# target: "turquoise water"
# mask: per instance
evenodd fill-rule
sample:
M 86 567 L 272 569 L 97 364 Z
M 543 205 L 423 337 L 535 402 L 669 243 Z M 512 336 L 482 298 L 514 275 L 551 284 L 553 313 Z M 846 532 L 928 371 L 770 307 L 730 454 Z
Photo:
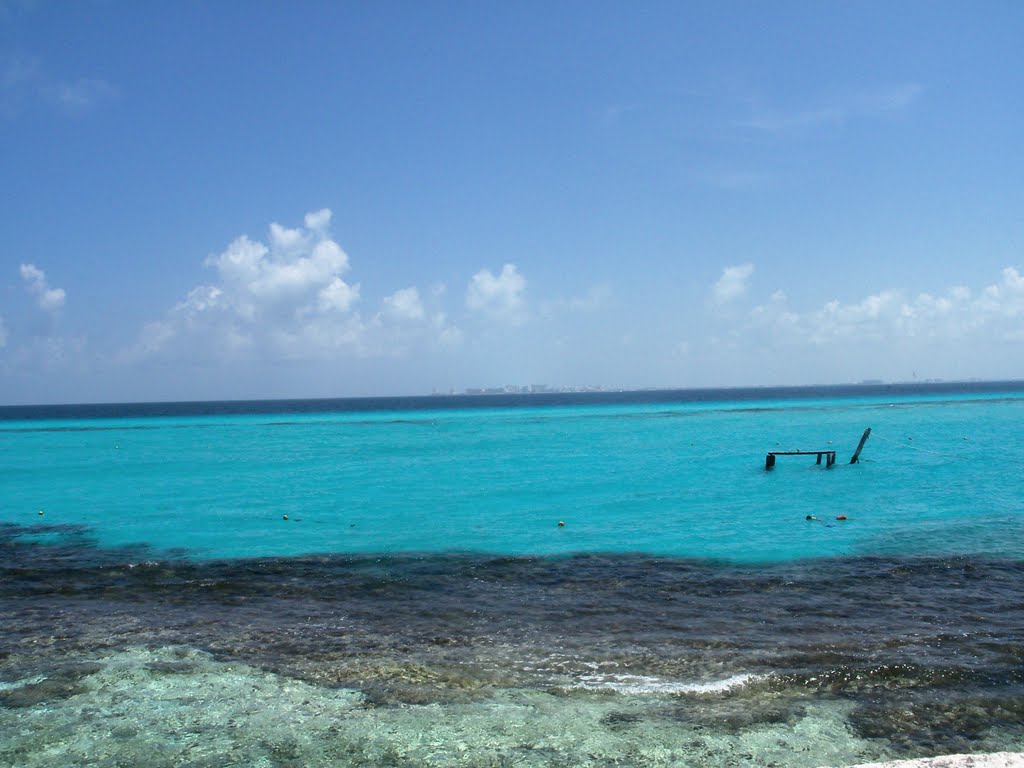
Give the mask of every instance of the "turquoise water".
M 1024 443 L 1024 386 L 990 385 L 874 388 L 319 402 L 175 404 L 0 409 L 0 765 L 212 766 L 729 766 L 810 768 L 914 757 L 1024 749 Z M 828 470 L 807 456 L 780 456 L 773 472 L 763 468 L 768 450 L 836 450 L 839 462 Z M 847 463 L 866 427 L 873 429 L 859 464 Z
M 1016 438 L 1024 421 L 1024 394 L 771 401 L 249 415 L 6 422 L 0 436 L 0 492 L 5 501 L 0 520 L 87 525 L 104 547 L 147 544 L 159 552 L 177 548 L 194 558 L 281 556 L 321 552 L 461 551 L 544 555 L 577 552 L 634 552 L 752 562 L 846 555 L 971 552 L 1021 558 L 1024 502 L 1018 475 L 1024 466 L 1024 444 Z M 804 456 L 780 457 L 775 472 L 763 472 L 767 450 L 835 449 L 838 464 L 826 472 Z M 874 429 L 858 465 L 847 464 L 865 426 Z

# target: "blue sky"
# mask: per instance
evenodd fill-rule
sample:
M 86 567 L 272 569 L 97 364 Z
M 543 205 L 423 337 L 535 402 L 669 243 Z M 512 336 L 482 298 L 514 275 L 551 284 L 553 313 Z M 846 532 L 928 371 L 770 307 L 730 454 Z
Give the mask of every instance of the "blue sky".
M 383 395 L 530 383 L 624 387 L 834 383 L 865 379 L 1024 378 L 1024 5 L 1017 2 L 800 3 L 422 2 L 0 2 L 0 403 Z

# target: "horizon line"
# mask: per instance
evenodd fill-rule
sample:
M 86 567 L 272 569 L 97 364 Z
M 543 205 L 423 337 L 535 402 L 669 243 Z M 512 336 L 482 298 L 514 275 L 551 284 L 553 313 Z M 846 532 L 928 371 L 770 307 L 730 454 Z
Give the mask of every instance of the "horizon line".
M 470 391 L 374 395 L 341 395 L 337 396 L 159 400 L 95 401 L 19 403 L 0 404 L 0 411 L 31 408 L 66 408 L 89 407 L 234 404 L 360 401 L 387 400 L 418 400 L 433 401 L 449 398 L 489 400 L 505 397 L 543 398 L 553 396 L 570 395 L 586 397 L 618 394 L 724 392 L 733 391 L 835 389 L 839 388 L 874 389 L 908 386 L 926 388 L 938 388 L 968 384 L 986 386 L 1010 385 L 1024 388 L 1024 379 L 996 379 L 964 378 L 960 379 L 919 379 L 894 381 L 868 380 L 848 382 L 806 384 L 765 384 L 702 386 L 682 386 L 604 387 L 600 385 L 552 387 L 539 391 L 507 391 L 503 388 L 474 388 Z

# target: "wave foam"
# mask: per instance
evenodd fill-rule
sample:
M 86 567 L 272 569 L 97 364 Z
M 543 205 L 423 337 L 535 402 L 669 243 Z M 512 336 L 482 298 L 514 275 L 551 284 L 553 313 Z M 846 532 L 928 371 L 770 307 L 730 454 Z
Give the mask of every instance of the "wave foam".
M 999 752 L 972 755 L 968 754 L 960 754 L 918 759 L 875 763 L 860 764 L 851 768 L 1024 768 L 1024 752 Z
M 595 674 L 581 676 L 578 681 L 567 688 L 578 690 L 609 691 L 631 694 L 711 694 L 724 693 L 743 686 L 754 680 L 760 679 L 760 675 L 738 674 L 723 680 L 701 683 L 666 680 L 652 676 L 621 674 L 609 674 L 603 675 Z

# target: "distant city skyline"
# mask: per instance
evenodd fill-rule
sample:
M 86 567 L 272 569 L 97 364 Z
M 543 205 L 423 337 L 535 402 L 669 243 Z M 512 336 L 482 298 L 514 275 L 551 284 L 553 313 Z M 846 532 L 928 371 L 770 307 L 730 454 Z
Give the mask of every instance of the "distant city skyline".
M 507 384 L 502 386 L 467 387 L 462 389 L 451 388 L 446 392 L 435 389 L 429 394 L 441 396 L 448 395 L 548 394 L 567 393 L 647 391 L 685 391 L 689 389 L 709 389 L 706 387 L 652 387 L 645 390 L 636 390 L 607 386 L 599 384 L 582 385 L 564 384 L 557 385 L 537 384 Z M 969 378 L 948 380 L 941 378 L 889 381 L 881 379 L 865 379 L 853 382 L 822 382 L 799 385 L 783 385 L 783 388 L 848 387 L 859 387 L 941 384 L 980 383 L 988 380 Z M 752 389 L 765 388 L 773 385 L 754 385 L 711 387 L 710 389 L 727 389 L 734 388 Z M 1009 384 L 1019 380 L 1004 380 Z M 990 383 L 999 383 L 998 379 Z
M 724 3 L 446 4 L 0 2 L 0 153 L 5 203 L 0 216 L 0 404 L 384 396 L 503 387 L 507 381 L 616 389 L 685 388 L 1024 377 L 1024 99 L 1024 6 L 1016 3 Z

